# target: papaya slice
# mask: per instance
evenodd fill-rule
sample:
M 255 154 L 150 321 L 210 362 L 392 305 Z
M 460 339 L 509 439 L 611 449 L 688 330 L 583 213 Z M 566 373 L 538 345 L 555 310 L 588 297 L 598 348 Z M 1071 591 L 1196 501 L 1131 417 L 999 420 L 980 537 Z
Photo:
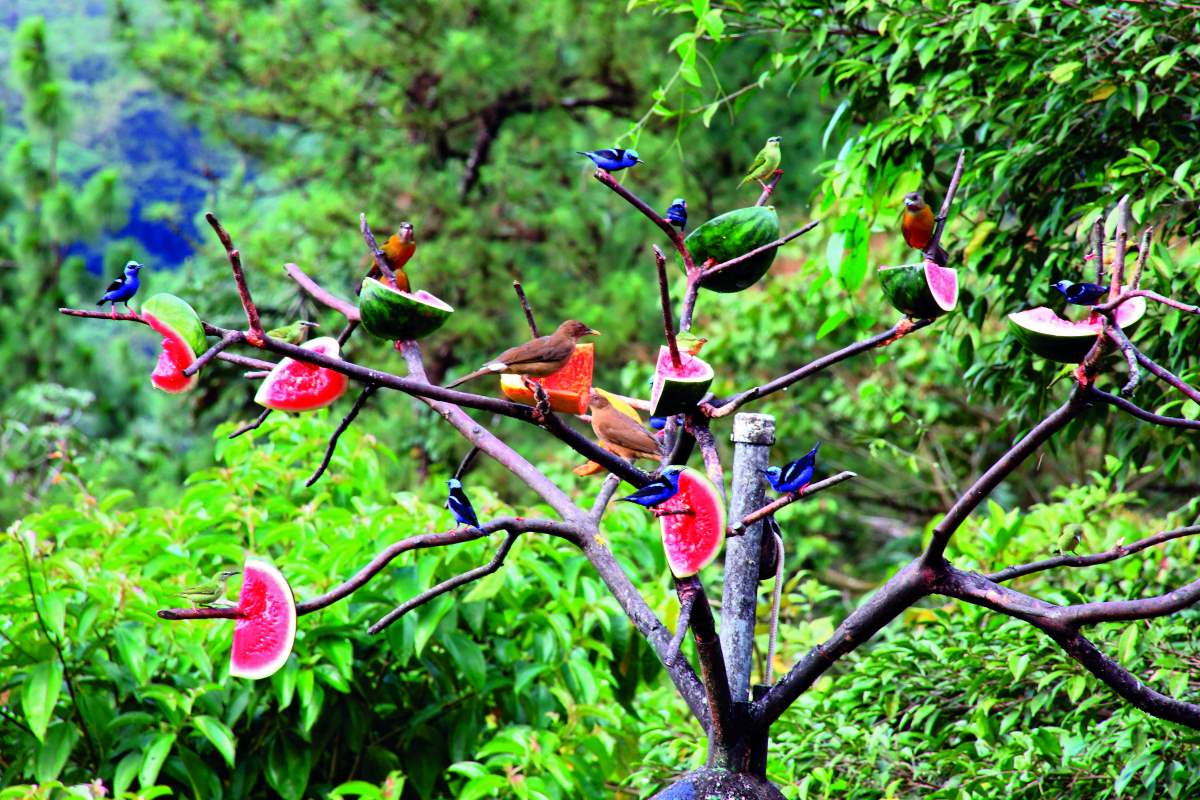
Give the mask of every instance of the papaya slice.
M 558 371 L 543 378 L 527 378 L 541 385 L 547 393 L 552 411 L 577 415 L 587 413 L 588 397 L 591 390 L 594 365 L 594 344 L 575 344 L 575 350 L 568 362 Z M 501 391 L 512 401 L 533 406 L 536 401 L 532 391 L 525 385 L 523 376 L 505 373 L 500 378 Z

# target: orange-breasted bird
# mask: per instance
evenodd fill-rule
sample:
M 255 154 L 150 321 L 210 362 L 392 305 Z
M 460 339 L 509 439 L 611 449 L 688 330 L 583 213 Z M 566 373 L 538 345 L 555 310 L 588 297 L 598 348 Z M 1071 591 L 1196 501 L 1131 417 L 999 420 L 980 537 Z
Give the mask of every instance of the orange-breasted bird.
M 414 254 L 416 247 L 413 226 L 408 222 L 401 222 L 397 231 L 388 238 L 382 248 L 386 262 L 395 274 L 397 290 L 405 292 L 411 291 L 408 277 L 404 271 L 404 267 Z M 373 263 L 367 277 L 380 278 L 381 272 L 377 264 Z
M 660 456 L 658 442 L 638 421 L 620 411 L 602 394 L 594 390 L 590 393 L 589 402 L 591 413 L 591 425 L 600 443 L 618 456 L 632 461 L 637 458 L 644 458 L 658 460 Z
M 561 369 L 573 355 L 577 339 L 587 336 L 600 336 L 599 332 L 578 321 L 569 320 L 562 323 L 553 334 L 537 338 L 506 350 L 479 369 L 447 384 L 445 388 L 452 388 L 465 382 L 490 373 L 508 373 L 536 377 L 545 377 Z
M 910 246 L 924 252 L 932 240 L 935 227 L 935 217 L 930 207 L 925 202 L 920 191 L 907 194 L 904 198 L 904 209 L 901 216 L 901 230 L 906 243 Z M 945 266 L 948 260 L 948 255 L 940 245 L 932 256 L 933 261 L 941 266 Z

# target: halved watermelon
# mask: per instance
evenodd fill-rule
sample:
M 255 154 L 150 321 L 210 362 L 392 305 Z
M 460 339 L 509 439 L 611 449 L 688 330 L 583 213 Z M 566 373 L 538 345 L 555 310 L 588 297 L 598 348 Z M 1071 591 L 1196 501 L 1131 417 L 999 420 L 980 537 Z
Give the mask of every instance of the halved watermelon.
M 159 293 L 148 299 L 142 306 L 141 317 L 153 330 L 163 336 L 162 347 L 156 366 L 151 375 L 152 384 L 159 389 L 171 393 L 181 393 L 189 390 L 197 384 L 197 376 L 186 377 L 181 373 L 208 347 L 203 325 L 194 309 L 185 301 L 173 294 Z
M 427 291 L 405 292 L 389 286 L 374 278 L 368 277 L 363 281 L 359 302 L 359 311 L 362 325 L 369 333 L 388 340 L 410 340 L 424 337 L 440 328 L 455 310 L 447 304 Z
M 243 580 L 237 607 L 240 617 L 236 620 L 230 660 L 230 676 L 258 679 L 269 677 L 286 663 L 293 647 L 296 633 L 296 607 L 293 593 L 286 579 L 273 565 L 259 559 L 248 559 L 243 566 Z
M 726 527 L 726 514 L 719 490 L 704 474 L 692 468 L 686 468 L 679 474 L 679 489 L 676 495 L 655 507 L 655 513 L 659 515 L 662 540 L 669 567 L 676 578 L 684 578 L 696 574 L 716 558 L 724 542 Z M 691 513 L 661 514 L 665 512 L 687 511 Z
M 1062 363 L 1078 363 L 1085 358 L 1099 335 L 1103 332 L 1104 320 L 1100 317 L 1093 319 L 1090 315 L 1078 321 L 1065 320 L 1050 308 L 1045 306 L 1008 314 L 1009 328 L 1021 344 L 1035 354 L 1047 359 Z M 1127 335 L 1134 330 L 1146 311 L 1147 306 L 1144 297 L 1135 297 L 1119 306 L 1116 315 L 1117 323 Z
M 318 409 L 329 405 L 338 399 L 346 390 L 349 381 L 345 375 L 331 369 L 301 362 L 289 357 L 284 359 L 275 366 L 264 380 L 255 396 L 255 402 L 265 407 L 277 410 L 298 412 Z M 339 357 L 340 347 L 336 339 L 329 337 L 320 337 L 303 344 L 304 349 L 315 351 L 331 357 Z
M 704 397 L 714 378 L 713 368 L 700 358 L 681 353 L 681 364 L 677 367 L 672 360 L 669 348 L 664 345 L 660 347 L 650 401 L 652 417 L 664 417 L 689 411 Z
M 696 265 L 701 267 L 707 259 L 713 259 L 714 263 L 723 263 L 770 243 L 780 237 L 779 219 L 773 206 L 752 206 L 724 213 L 705 222 L 690 233 L 684 241 Z M 721 271 L 701 284 L 703 288 L 720 293 L 730 293 L 744 290 L 762 278 L 771 267 L 778 249 L 772 248 L 728 269 Z
M 575 350 L 568 362 L 558 371 L 544 378 L 528 378 L 534 382 L 541 384 L 546 391 L 553 411 L 578 415 L 586 413 L 588 405 L 588 396 L 591 390 L 594 365 L 594 344 L 575 344 Z M 507 373 L 500 376 L 500 385 L 503 392 L 510 400 L 528 405 L 535 405 L 534 393 L 525 386 L 523 376 Z
M 885 294 L 896 309 L 913 318 L 928 319 L 936 318 L 955 308 L 958 294 L 957 273 L 955 269 L 942 267 L 927 259 L 923 264 L 880 268 L 879 275 L 882 287 Z

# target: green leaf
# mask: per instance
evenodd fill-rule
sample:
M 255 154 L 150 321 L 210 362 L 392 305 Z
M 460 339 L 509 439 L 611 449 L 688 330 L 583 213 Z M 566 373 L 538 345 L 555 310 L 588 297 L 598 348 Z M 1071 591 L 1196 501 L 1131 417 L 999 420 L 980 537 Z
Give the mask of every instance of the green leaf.
M 312 764 L 312 751 L 307 745 L 296 746 L 290 743 L 283 734 L 273 739 L 266 761 L 265 775 L 270 786 L 285 800 L 302 800 L 308 782 Z
M 137 774 L 141 761 L 141 752 L 134 751 L 125 755 L 118 764 L 115 770 L 112 789 L 114 797 L 122 797 L 133 781 Z
M 235 741 L 232 731 L 221 721 L 211 716 L 201 715 L 191 719 L 194 725 L 224 758 L 228 766 L 233 767 L 235 760 Z
M 156 735 L 144 752 L 138 773 L 139 783 L 140 788 L 144 790 L 152 786 L 156 783 L 159 773 L 176 739 L 176 733 L 163 732 Z
M 1127 667 L 1135 657 L 1137 652 L 1137 647 L 1139 636 L 1139 626 L 1135 623 L 1128 626 L 1120 638 L 1118 646 L 1118 660 Z
M 1058 65 L 1048 74 L 1051 81 L 1057 84 L 1062 84 L 1068 82 L 1073 78 L 1076 71 L 1082 66 L 1082 62 L 1076 61 L 1069 61 Z
M 839 308 L 826 318 L 818 329 L 815 335 L 815 339 L 821 339 L 838 328 L 851 316 L 849 312 L 844 309 Z
M 29 670 L 21 690 L 21 704 L 26 721 L 39 741 L 44 741 L 47 728 L 57 702 L 63 678 L 62 665 L 56 660 L 37 663 Z
M 80 735 L 73 724 L 61 722 L 51 727 L 38 752 L 34 769 L 35 775 L 39 783 L 45 783 L 57 779 L 66 764 L 72 750 Z
M 444 644 L 455 664 L 469 683 L 477 689 L 482 689 L 486 682 L 487 674 L 487 665 L 482 650 L 478 644 L 464 635 L 456 633 L 445 635 Z

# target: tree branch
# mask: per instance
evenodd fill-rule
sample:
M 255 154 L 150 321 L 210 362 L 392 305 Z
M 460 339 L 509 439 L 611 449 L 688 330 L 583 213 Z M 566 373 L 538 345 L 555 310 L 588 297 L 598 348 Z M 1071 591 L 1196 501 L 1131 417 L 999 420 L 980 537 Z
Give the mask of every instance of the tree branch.
M 655 211 L 636 195 L 622 185 L 608 171 L 598 168 L 594 174 L 595 178 L 620 196 L 660 228 L 670 239 L 683 260 L 685 270 L 689 273 L 695 270 L 696 266 L 693 261 L 692 256 L 685 243 L 683 235 L 668 221 Z
M 1129 284 L 1133 290 L 1138 290 L 1144 269 L 1147 262 L 1152 242 L 1153 230 L 1153 225 L 1146 227 L 1142 235 L 1134 274 Z
M 935 220 L 936 224 L 932 237 L 923 252 L 927 258 L 938 250 L 948 215 L 961 180 L 965 164 L 965 150 L 960 150 L 954 171 L 938 215 Z
M 382 274 L 395 286 L 395 274 L 388 262 L 386 256 L 378 244 L 369 226 L 364 212 L 360 214 L 360 230 L 365 242 Z
M 784 173 L 783 169 L 776 169 L 769 180 L 766 181 L 758 198 L 755 203 L 755 206 L 764 206 L 768 202 Z
M 349 427 L 362 409 L 366 401 L 379 387 L 375 384 L 368 384 L 363 387 L 352 407 L 339 424 L 331 436 L 320 464 L 306 481 L 304 486 L 311 487 L 324 474 L 336 449 L 338 441 L 343 432 Z
M 1060 567 L 1083 568 L 1114 561 L 1163 543 L 1180 538 L 1200 534 L 1200 525 L 1159 532 L 1131 543 L 1118 545 L 1103 552 L 1081 556 L 1064 554 L 1051 558 L 1019 565 L 1011 566 L 999 571 L 985 576 L 990 581 L 1000 583 L 1031 574 Z
M 814 219 L 795 231 L 772 242 L 768 243 L 727 261 L 707 267 L 702 269 L 700 281 L 701 285 L 704 281 L 721 272 L 744 262 L 762 253 L 781 246 L 810 231 L 819 225 L 820 220 Z
M 733 730 L 733 705 L 721 642 L 717 634 L 709 601 L 698 577 L 676 579 L 676 589 L 681 605 L 689 601 L 691 606 L 690 624 L 700 667 L 700 671 L 711 716 L 710 735 L 710 758 L 715 754 L 720 766 L 730 766 L 720 763 L 722 756 L 726 756 L 735 734 Z
M 520 302 L 532 337 L 536 339 L 540 336 L 532 309 L 520 281 L 514 280 L 512 284 L 515 292 Z
M 1126 254 L 1127 250 L 1127 225 L 1130 199 L 1128 193 L 1118 201 L 1115 237 L 1115 249 L 1113 265 L 1110 280 L 1108 300 L 1115 299 L 1119 294 L 1123 286 Z
M 354 304 L 337 297 L 319 285 L 311 278 L 297 265 L 289 262 L 284 265 L 285 273 L 308 294 L 319 303 L 334 310 L 343 316 L 352 324 L 360 322 L 360 312 Z
M 248 327 L 245 339 L 253 346 L 260 346 L 264 335 L 257 309 L 250 294 L 241 261 L 240 252 L 234 247 L 231 237 L 212 212 L 205 212 L 205 218 L 217 235 L 226 251 L 240 299 L 247 319 Z
M 736 536 L 741 534 L 751 525 L 766 517 L 773 515 L 781 509 L 799 500 L 810 496 L 847 480 L 858 477 L 856 473 L 849 471 L 843 471 L 818 482 L 809 485 L 800 490 L 784 494 L 772 502 L 753 511 L 731 526 L 728 532 L 728 536 Z
M 1150 290 L 1134 289 L 1129 289 L 1108 302 L 1095 307 L 1094 311 L 1101 314 L 1113 311 L 1122 304 L 1136 297 L 1142 297 L 1154 302 L 1167 306 L 1186 313 L 1200 315 L 1200 305 L 1190 305 Z
M 234 439 L 252 430 L 256 429 L 262 425 L 272 412 L 271 408 L 264 408 L 254 420 L 241 426 L 231 433 L 227 438 Z
M 224 350 L 234 344 L 245 340 L 245 334 L 241 332 L 230 332 L 225 334 L 196 359 L 192 364 L 182 370 L 182 374 L 186 377 L 190 377 L 196 374 L 200 369 Z
M 1149 371 L 1181 392 L 1194 402 L 1200 403 L 1200 391 L 1189 385 L 1173 373 L 1159 365 L 1135 347 L 1134 352 L 1139 362 Z
M 672 665 L 680 653 L 683 641 L 689 628 L 692 610 L 697 598 L 697 593 L 689 592 L 680 597 L 681 605 L 676 630 L 668 645 L 668 657 Z
M 408 600 L 397 607 L 369 627 L 368 632 L 374 634 L 382 631 L 413 609 L 426 603 L 447 592 L 496 572 L 504 562 L 512 546 L 520 534 L 516 532 L 509 532 L 490 561 L 486 564 L 446 580 Z
M 1116 322 L 1113 315 L 1106 320 L 1104 330 L 1105 334 L 1120 350 L 1127 363 L 1129 373 L 1129 377 L 1126 383 L 1120 390 L 1121 395 L 1131 395 L 1140 381 L 1140 371 L 1136 356 L 1135 349 L 1127 336 Z
M 858 354 L 880 347 L 884 347 L 909 334 L 931 324 L 933 320 L 912 320 L 905 318 L 886 331 L 816 359 L 803 366 L 769 382 L 749 389 L 722 401 L 715 401 L 701 405 L 701 410 L 710 417 L 717 418 L 728 416 L 749 402 L 784 389 L 839 362 Z
M 1137 418 L 1160 426 L 1200 430 L 1200 420 L 1163 416 L 1149 411 L 1125 399 L 1101 390 L 1091 387 L 1088 392 L 1089 396 L 1114 406 Z
M 682 365 L 682 361 L 676 338 L 674 323 L 671 308 L 669 286 L 666 271 L 666 259 L 660 248 L 656 245 L 652 245 L 655 258 L 664 331 L 672 363 L 677 369 Z

